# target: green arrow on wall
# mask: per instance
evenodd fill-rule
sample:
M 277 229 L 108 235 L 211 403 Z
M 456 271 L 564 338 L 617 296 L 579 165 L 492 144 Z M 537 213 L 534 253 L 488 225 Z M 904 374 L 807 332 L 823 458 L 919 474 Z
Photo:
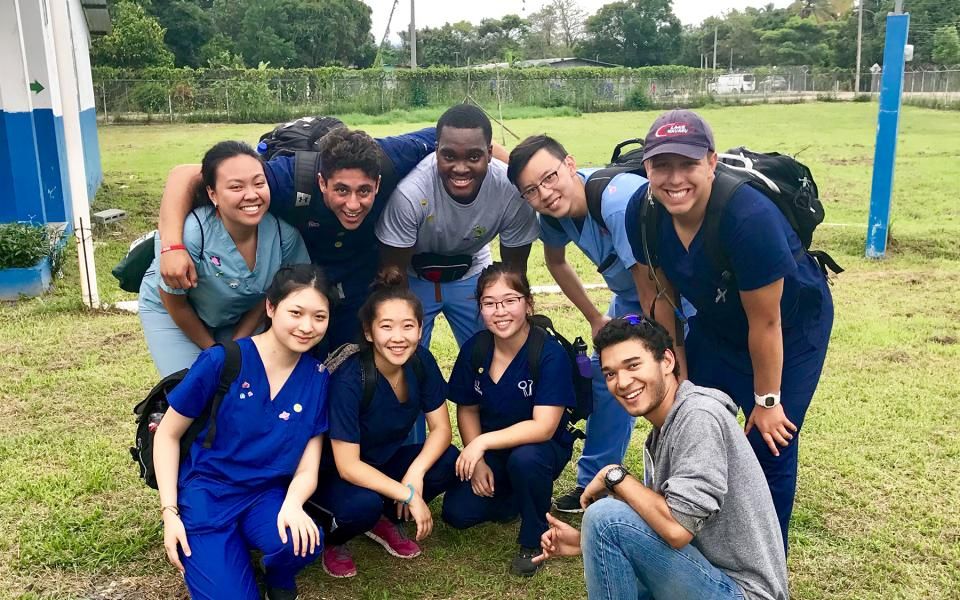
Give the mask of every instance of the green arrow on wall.
M 30 90 L 37 94 L 41 93 L 45 89 L 43 85 L 39 83 L 40 82 L 36 80 L 29 85 Z

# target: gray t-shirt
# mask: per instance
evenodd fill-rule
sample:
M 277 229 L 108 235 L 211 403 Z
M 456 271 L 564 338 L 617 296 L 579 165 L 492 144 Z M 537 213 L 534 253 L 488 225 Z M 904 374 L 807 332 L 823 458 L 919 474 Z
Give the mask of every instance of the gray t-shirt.
M 473 256 L 471 268 L 463 277 L 473 276 L 492 262 L 489 242 L 499 234 L 502 247 L 517 247 L 530 244 L 538 238 L 539 230 L 536 214 L 520 196 L 517 190 L 507 179 L 505 164 L 497 159 L 492 160 L 477 197 L 470 204 L 462 204 L 451 198 L 442 185 L 437 168 L 436 152 L 420 162 L 418 166 L 400 182 L 386 206 L 376 227 L 376 235 L 383 244 L 399 248 L 414 248 L 415 254 L 427 252 L 449 255 L 468 254 Z
M 717 389 L 698 387 L 686 380 L 679 386 L 674 404 L 660 429 L 653 429 L 646 440 L 644 456 L 644 484 L 664 496 L 673 517 L 694 536 L 692 543 L 712 565 L 721 569 L 739 584 L 748 600 L 785 600 L 789 598 L 786 564 L 780 530 L 771 496 L 761 468 L 736 418 L 737 406 L 727 395 Z

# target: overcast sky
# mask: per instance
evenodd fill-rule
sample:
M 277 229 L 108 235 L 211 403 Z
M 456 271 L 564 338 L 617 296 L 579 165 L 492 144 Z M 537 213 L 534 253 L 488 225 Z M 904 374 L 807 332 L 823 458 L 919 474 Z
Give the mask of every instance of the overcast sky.
M 453 23 L 464 19 L 477 24 L 484 18 L 499 18 L 506 14 L 514 13 L 524 17 L 541 9 L 549 0 L 416 0 L 416 23 L 418 28 L 442 26 L 446 22 Z M 771 2 L 778 7 L 788 6 L 792 0 L 673 0 L 673 11 L 684 24 L 697 24 L 708 17 L 722 14 L 733 9 L 742 9 L 748 6 L 761 7 Z M 394 0 L 362 0 L 373 8 L 373 33 L 377 42 L 382 38 Z M 399 0 L 391 27 L 392 39 L 398 42 L 395 32 L 409 28 L 411 0 Z M 598 9 L 612 0 L 578 0 L 578 4 L 589 15 L 595 14 Z

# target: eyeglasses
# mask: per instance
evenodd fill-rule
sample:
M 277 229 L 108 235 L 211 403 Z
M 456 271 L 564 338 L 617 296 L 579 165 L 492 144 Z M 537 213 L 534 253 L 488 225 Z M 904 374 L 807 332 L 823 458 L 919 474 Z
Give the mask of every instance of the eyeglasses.
M 492 312 L 496 311 L 498 307 L 502 307 L 507 310 L 510 310 L 517 306 L 524 296 L 510 296 L 498 301 L 487 299 L 481 300 L 480 305 L 482 311 L 487 312 Z
M 636 326 L 644 324 L 649 324 L 650 322 L 646 317 L 642 315 L 632 314 L 626 314 L 617 318 L 624 321 L 631 325 Z
M 565 161 L 565 157 L 558 165 L 555 170 L 547 174 L 537 184 L 527 188 L 520 193 L 521 197 L 528 201 L 536 201 L 540 196 L 540 188 L 551 189 L 555 186 L 559 178 L 559 171 Z

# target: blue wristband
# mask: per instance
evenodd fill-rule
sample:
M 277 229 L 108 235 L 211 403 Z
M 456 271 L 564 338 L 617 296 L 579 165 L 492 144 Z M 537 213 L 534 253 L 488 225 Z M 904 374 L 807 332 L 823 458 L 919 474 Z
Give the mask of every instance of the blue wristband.
M 409 483 L 405 485 L 409 488 L 410 494 L 408 498 L 402 502 L 404 506 L 405 505 L 409 505 L 409 504 L 413 499 L 415 495 L 415 489 L 413 485 Z

